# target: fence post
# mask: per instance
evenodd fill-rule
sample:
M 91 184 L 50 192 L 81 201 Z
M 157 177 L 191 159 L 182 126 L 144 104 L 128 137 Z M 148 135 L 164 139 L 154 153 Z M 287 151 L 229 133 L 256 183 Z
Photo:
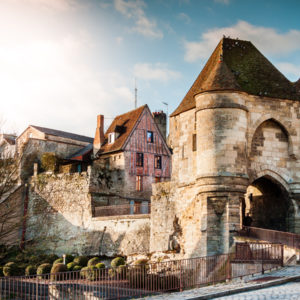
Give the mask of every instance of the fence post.
M 183 290 L 182 277 L 182 259 L 180 262 L 180 292 L 184 291 Z
M 39 300 L 39 275 L 37 275 L 36 280 L 36 300 Z
M 284 264 L 284 246 L 285 245 L 281 244 L 281 265 L 283 268 Z

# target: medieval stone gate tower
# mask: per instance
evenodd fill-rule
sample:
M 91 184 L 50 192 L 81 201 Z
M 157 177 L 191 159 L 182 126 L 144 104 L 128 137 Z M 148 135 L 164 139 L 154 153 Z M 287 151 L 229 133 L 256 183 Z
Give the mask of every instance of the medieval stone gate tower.
M 282 230 L 300 233 L 300 216 L 299 211 L 300 197 L 300 81 L 292 83 L 281 74 L 250 42 L 227 38 L 223 38 L 218 45 L 200 74 L 180 104 L 170 117 L 170 142 L 173 149 L 172 168 L 172 180 L 168 183 L 161 183 L 154 186 L 152 201 L 150 252 L 174 249 L 188 257 L 228 252 L 232 243 L 235 229 L 240 226 L 246 213 L 250 213 L 253 219 L 253 226 Z

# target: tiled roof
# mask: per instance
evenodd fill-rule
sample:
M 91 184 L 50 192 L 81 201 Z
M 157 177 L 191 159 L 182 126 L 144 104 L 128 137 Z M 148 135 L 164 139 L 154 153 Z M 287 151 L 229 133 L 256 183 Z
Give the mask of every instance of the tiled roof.
M 132 131 L 136 123 L 147 105 L 145 105 L 136 109 L 123 114 L 116 117 L 111 124 L 105 134 L 105 141 L 103 145 L 102 145 L 100 149 L 99 154 L 101 154 L 109 152 L 113 152 L 121 150 L 128 137 Z M 120 135 L 118 137 L 113 144 L 108 144 L 108 134 L 116 131 L 117 128 L 118 130 Z
M 79 135 L 72 133 L 62 131 L 48 128 L 41 127 L 33 125 L 29 125 L 32 127 L 46 134 L 51 135 L 67 138 L 83 142 L 92 143 L 93 143 L 93 138 L 92 138 L 85 136 Z
M 199 93 L 208 91 L 219 90 L 233 90 L 246 92 L 253 95 L 285 99 L 300 100 L 300 82 L 292 83 L 281 73 L 261 54 L 251 42 L 227 38 L 223 38 L 219 43 L 201 72 L 184 98 L 178 107 L 170 116 L 174 116 L 195 107 L 195 101 L 194 96 Z
M 16 136 L 7 134 L 3 134 L 3 138 L 5 141 L 11 145 L 15 145 Z
M 93 144 L 91 143 L 74 153 L 65 159 L 74 160 L 82 160 L 83 156 L 87 155 L 92 153 L 93 148 Z

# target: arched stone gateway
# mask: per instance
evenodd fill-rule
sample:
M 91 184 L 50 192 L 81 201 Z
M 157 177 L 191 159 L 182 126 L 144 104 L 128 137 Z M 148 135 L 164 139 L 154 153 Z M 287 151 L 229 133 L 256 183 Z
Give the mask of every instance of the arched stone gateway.
M 254 180 L 248 188 L 243 202 L 241 215 L 244 225 L 251 225 L 249 224 L 245 224 L 245 217 L 249 214 L 252 219 L 251 226 L 275 230 L 285 231 L 289 231 L 293 230 L 294 216 L 294 208 L 288 192 L 282 184 L 269 175 L 266 175 Z
M 153 191 L 152 208 L 151 221 L 151 230 L 150 251 L 167 250 L 169 236 L 175 232 L 172 225 L 175 217 L 181 229 L 178 241 L 180 245 L 180 253 L 188 257 L 228 252 L 231 248 L 236 229 L 242 224 L 242 220 L 248 211 L 252 216 L 254 226 L 300 233 L 300 93 L 299 86 L 285 78 L 250 42 L 227 38 L 223 38 L 217 46 L 205 66 L 180 104 L 170 117 L 170 132 L 169 141 L 173 151 L 171 183 L 156 185 Z

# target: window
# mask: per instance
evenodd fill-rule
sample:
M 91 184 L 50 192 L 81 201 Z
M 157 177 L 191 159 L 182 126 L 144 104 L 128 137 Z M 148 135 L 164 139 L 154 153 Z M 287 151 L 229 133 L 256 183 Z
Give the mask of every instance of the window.
M 197 138 L 196 134 L 193 134 L 192 139 L 192 150 L 195 151 L 197 150 Z
M 153 143 L 153 132 L 151 131 L 147 131 L 147 142 L 149 143 Z
M 115 132 L 111 133 L 109 133 L 108 139 L 108 143 L 111 144 L 115 142 Z
M 161 165 L 162 157 L 158 155 L 155 155 L 154 160 L 154 165 L 155 169 L 161 169 Z
M 136 166 L 143 167 L 143 159 L 144 161 L 143 153 L 136 153 Z
M 136 191 L 142 191 L 142 176 L 136 176 Z

